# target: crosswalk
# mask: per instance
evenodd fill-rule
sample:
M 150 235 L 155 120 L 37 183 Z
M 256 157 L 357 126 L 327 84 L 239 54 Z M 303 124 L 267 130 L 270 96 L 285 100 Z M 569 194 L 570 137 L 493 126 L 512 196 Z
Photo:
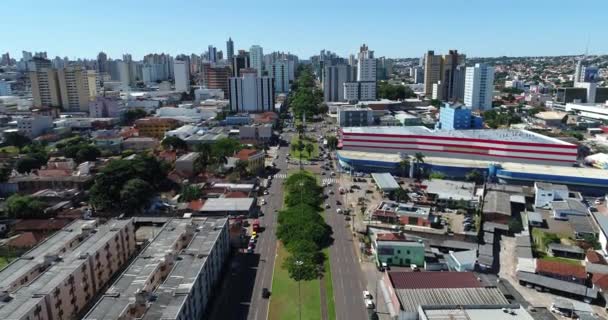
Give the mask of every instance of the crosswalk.
M 322 183 L 326 183 L 324 184 L 330 183 L 334 184 L 337 183 L 337 179 L 333 178 L 324 178 L 323 180 L 322 178 Z
M 273 178 L 278 179 L 285 179 L 287 178 L 287 174 L 283 173 L 276 173 L 278 174 L 274 174 Z

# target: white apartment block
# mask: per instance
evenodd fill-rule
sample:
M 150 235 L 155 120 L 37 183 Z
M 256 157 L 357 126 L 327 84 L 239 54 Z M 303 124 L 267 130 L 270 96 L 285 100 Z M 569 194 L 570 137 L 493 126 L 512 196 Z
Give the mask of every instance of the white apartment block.
M 494 68 L 488 65 L 479 63 L 472 67 L 466 67 L 465 85 L 464 102 L 466 106 L 474 110 L 479 110 L 484 111 L 492 108 L 494 72 Z
M 272 76 L 274 79 L 275 93 L 285 93 L 289 92 L 290 87 L 289 83 L 290 67 L 293 63 L 290 64 L 288 60 L 277 60 L 272 66 Z
M 178 60 L 174 60 L 174 71 L 175 91 L 182 92 L 190 92 L 190 76 L 189 71 L 190 69 L 187 61 Z
M 51 116 L 32 115 L 34 116 L 25 117 L 17 119 L 17 128 L 20 133 L 30 138 L 35 138 L 50 130 L 53 126 L 53 120 Z
M 262 77 L 263 75 L 263 61 L 264 57 L 263 52 L 263 48 L 258 45 L 254 45 L 250 47 L 250 67 L 256 69 L 258 77 Z
M 129 267 L 108 289 L 98 302 L 83 319 L 92 320 L 144 319 L 156 320 L 202 319 L 210 299 L 220 278 L 222 268 L 229 254 L 230 248 L 227 218 L 197 218 L 195 219 L 174 219 L 166 223 L 164 227 Z
M 9 82 L 2 80 L 0 80 L 0 96 L 7 96 L 12 95 L 12 90 L 11 85 Z
M 257 73 L 249 72 L 244 72 L 241 77 L 231 77 L 229 82 L 230 88 L 230 107 L 232 112 L 259 112 L 272 111 L 274 108 L 274 100 L 273 79 L 270 77 L 258 77 Z
M 353 101 L 367 101 L 376 100 L 376 81 L 366 81 L 364 82 L 359 81 L 355 82 L 344 82 L 344 100 L 352 102 Z
M 0 272 L 0 319 L 25 319 L 46 320 L 75 319 L 82 312 L 116 273 L 121 270 L 135 251 L 135 227 L 132 219 L 112 220 L 102 225 L 97 225 L 95 221 L 77 221 L 58 232 L 10 264 Z

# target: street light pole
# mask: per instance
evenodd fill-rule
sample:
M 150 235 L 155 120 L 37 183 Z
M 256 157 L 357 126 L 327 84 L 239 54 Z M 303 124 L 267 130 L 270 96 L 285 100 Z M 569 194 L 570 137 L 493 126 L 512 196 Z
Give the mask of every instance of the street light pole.
M 301 314 L 301 294 L 300 277 L 300 273 L 301 271 L 299 267 L 298 269 L 298 304 L 299 316 L 299 320 L 301 320 L 302 319 Z M 303 261 L 299 260 L 298 260 L 296 261 L 295 262 L 296 266 L 300 267 L 303 265 Z

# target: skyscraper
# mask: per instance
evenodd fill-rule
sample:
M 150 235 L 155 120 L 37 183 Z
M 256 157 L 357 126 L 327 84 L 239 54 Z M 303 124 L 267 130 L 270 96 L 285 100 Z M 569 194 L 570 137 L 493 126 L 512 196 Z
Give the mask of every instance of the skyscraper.
M 43 69 L 29 72 L 29 76 L 31 85 L 33 100 L 33 105 L 36 107 L 50 106 L 57 107 L 61 106 L 61 100 L 57 74 L 56 70 L 51 68 L 45 68 Z
M 72 111 L 89 111 L 89 102 L 90 98 L 87 71 L 83 68 L 79 66 L 71 67 L 62 68 L 57 70 L 57 76 L 59 84 L 59 88 L 61 99 L 61 104 L 64 109 Z
M 345 101 L 344 96 L 344 83 L 348 82 L 352 82 L 356 80 L 356 71 L 354 66 L 343 64 L 332 66 L 325 66 L 323 74 L 323 82 L 324 102 L 332 102 Z
M 250 58 L 249 53 L 243 50 L 239 50 L 238 55 L 233 56 L 232 62 L 233 76 L 238 77 L 242 76 L 241 75 L 240 70 L 242 69 L 249 68 L 250 66 Z
M 97 71 L 100 73 L 106 73 L 108 72 L 107 67 L 107 55 L 103 52 L 99 52 L 98 56 L 97 57 Z
M 274 79 L 275 93 L 285 93 L 289 92 L 290 87 L 289 82 L 290 66 L 290 62 L 287 60 L 277 60 L 272 66 L 272 71 L 271 75 Z
M 376 59 L 374 59 L 374 52 L 368 49 L 368 48 L 364 43 L 360 48 L 360 52 L 358 53 L 357 74 L 357 81 L 377 81 L 377 73 L 376 75 L 377 68 Z
M 227 48 L 227 58 L 228 60 L 232 60 L 234 55 L 234 44 L 231 38 L 229 38 L 226 44 Z
M 377 61 L 374 57 L 374 52 L 369 49 L 364 43 L 360 48 L 357 58 L 357 82 L 345 82 L 343 87 L 344 91 L 344 99 L 348 101 L 357 101 L 376 100 Z
M 464 102 L 466 106 L 474 110 L 479 110 L 484 111 L 492 108 L 494 72 L 494 68 L 488 65 L 479 63 L 472 67 L 467 67 L 466 72 Z
M 426 96 L 431 96 L 433 91 L 433 84 L 441 80 L 441 76 L 442 58 L 440 55 L 435 55 L 434 51 L 430 50 L 425 54 L 424 59 L 424 92 Z
M 174 72 L 175 90 L 179 92 L 190 92 L 190 84 L 189 65 L 188 61 L 179 60 L 175 59 L 174 62 L 174 69 L 173 67 Z
M 209 45 L 208 48 L 208 59 L 209 61 L 214 63 L 217 62 L 217 50 L 213 45 Z
M 270 77 L 258 77 L 257 72 L 253 69 L 242 69 L 242 77 L 230 77 L 230 109 L 234 112 L 258 112 L 273 111 L 274 107 L 274 100 L 273 79 Z
M 458 82 L 463 80 L 459 67 L 464 65 L 466 57 L 464 54 L 459 54 L 457 50 L 449 50 L 449 54 L 442 56 L 441 76 L 441 80 L 443 87 L 441 91 L 442 95 L 441 100 L 446 101 L 457 101 L 459 96 L 458 88 L 462 88 L 462 84 Z
M 258 77 L 261 77 L 263 74 L 263 49 L 261 46 L 257 45 L 253 45 L 250 49 L 250 67 L 256 69 Z

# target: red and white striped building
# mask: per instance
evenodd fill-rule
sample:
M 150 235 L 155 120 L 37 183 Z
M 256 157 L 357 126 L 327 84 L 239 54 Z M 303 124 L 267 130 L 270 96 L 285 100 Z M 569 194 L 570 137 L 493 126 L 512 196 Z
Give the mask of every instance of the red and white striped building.
M 472 159 L 501 162 L 517 162 L 541 164 L 562 165 L 570 166 L 577 161 L 577 146 L 560 140 L 525 130 L 499 129 L 493 130 L 475 130 L 433 131 L 424 127 L 351 127 L 341 129 L 341 137 L 340 146 L 345 150 L 363 151 L 381 153 L 401 153 L 413 155 L 418 152 L 428 156 Z

